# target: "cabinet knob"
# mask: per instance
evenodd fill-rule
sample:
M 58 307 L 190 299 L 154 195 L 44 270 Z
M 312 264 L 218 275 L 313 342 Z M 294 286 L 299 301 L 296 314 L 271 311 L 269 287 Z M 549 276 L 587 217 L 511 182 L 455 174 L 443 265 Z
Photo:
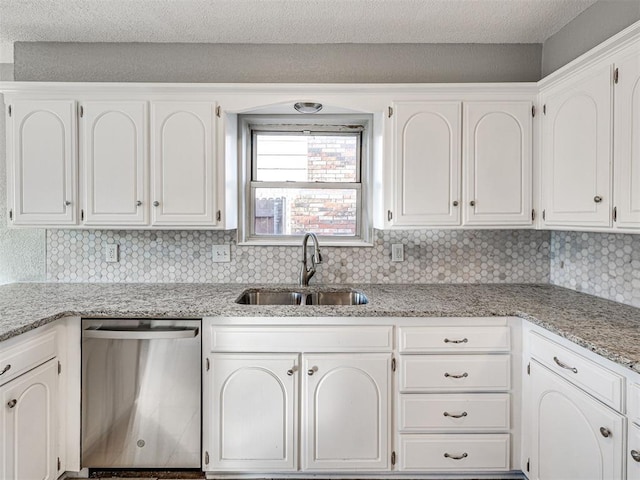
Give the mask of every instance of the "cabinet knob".
M 597 203 L 601 203 L 603 199 L 601 196 L 597 195 L 595 196 L 594 197 L 594 202 Z
M 473 207 L 477 204 L 476 203 L 473 199 L 471 202 L 470 200 L 470 206 Z
M 136 206 L 142 206 L 143 202 L 139 200 L 136 202 Z
M 311 376 L 319 369 L 317 368 L 319 367 L 315 366 L 313 367 L 307 371 L 307 373 L 310 377 Z
M 610 437 L 612 434 L 612 433 L 608 428 L 604 427 L 600 427 L 600 429 L 599 429 L 602 436 L 606 438 Z
M 456 199 L 454 202 L 453 200 L 453 206 L 456 207 L 460 204 L 459 203 Z
M 630 454 L 634 461 L 639 462 L 640 462 L 640 452 L 637 450 L 631 450 Z
M 0 376 L 4 374 L 10 370 L 11 368 L 11 364 L 7 364 L 3 369 L 4 370 L 0 371 Z
M 15 399 L 11 399 L 7 404 L 8 408 L 14 408 L 16 406 L 17 402 L 17 400 Z
M 293 376 L 293 375 L 295 371 L 294 369 L 291 369 L 287 370 L 287 375 L 289 376 Z
M 158 207 L 160 204 L 160 202 L 156 200 L 156 201 L 153 202 L 153 206 L 156 207 Z
M 71 205 L 71 201 L 68 200 L 67 199 L 64 203 L 65 206 L 69 206 Z

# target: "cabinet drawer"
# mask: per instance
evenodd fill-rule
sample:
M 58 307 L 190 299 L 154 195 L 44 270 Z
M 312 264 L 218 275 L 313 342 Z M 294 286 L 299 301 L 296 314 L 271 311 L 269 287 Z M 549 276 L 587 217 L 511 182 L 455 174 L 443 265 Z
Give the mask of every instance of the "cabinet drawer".
M 640 427 L 631 423 L 629 425 L 628 437 L 627 460 L 627 480 L 640 480 Z
M 5 372 L 0 375 L 0 385 L 4 384 L 14 378 L 56 356 L 56 331 L 54 330 L 47 333 L 14 345 L 12 347 L 0 350 L 0 372 Z
M 501 391 L 508 390 L 510 386 L 510 355 L 430 355 L 428 356 L 401 356 L 400 363 L 400 392 L 455 391 Z
M 430 352 L 439 353 L 452 352 L 456 353 L 463 352 L 506 352 L 510 350 L 510 331 L 508 326 L 465 326 L 439 327 L 403 327 L 399 329 L 399 352 L 404 353 L 413 353 Z
M 440 431 L 504 431 L 509 429 L 510 421 L 510 394 L 405 394 L 400 397 L 399 431 L 409 433 Z
M 509 434 L 478 434 L 456 435 L 400 435 L 399 470 L 406 471 L 499 471 L 509 470 L 510 446 L 510 439 Z
M 209 350 L 213 352 L 343 352 L 376 352 L 391 351 L 393 347 L 393 326 L 272 326 L 262 327 L 254 325 L 248 326 L 218 326 L 212 325 L 211 330 Z
M 630 383 L 628 389 L 628 411 L 627 413 L 630 421 L 634 422 L 640 426 L 640 384 L 636 383 Z
M 622 398 L 624 383 L 623 377 L 568 349 L 534 332 L 530 332 L 530 350 L 532 355 L 550 369 L 584 390 L 607 405 L 618 411 L 622 410 Z

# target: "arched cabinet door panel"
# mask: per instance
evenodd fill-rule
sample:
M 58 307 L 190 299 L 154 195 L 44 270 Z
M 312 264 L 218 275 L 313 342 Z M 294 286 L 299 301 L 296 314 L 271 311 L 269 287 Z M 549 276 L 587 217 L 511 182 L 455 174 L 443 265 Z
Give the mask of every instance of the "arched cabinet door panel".
M 624 417 L 536 362 L 531 360 L 531 392 L 532 398 L 531 447 L 531 480 L 614 480 L 623 478 L 624 438 Z
M 215 155 L 215 104 L 210 102 L 151 102 L 151 168 L 152 172 L 151 217 L 153 225 L 178 226 L 216 226 Z
M 625 228 L 640 228 L 640 53 L 637 46 L 634 51 L 623 57 L 616 63 L 619 73 L 618 82 L 615 86 L 614 125 L 614 158 L 615 186 L 614 190 L 616 213 L 616 225 Z
M 461 217 L 460 180 L 461 102 L 399 102 L 394 104 L 394 158 L 395 192 L 393 224 L 398 226 L 459 225 Z
M 389 469 L 389 407 L 391 360 L 391 354 L 320 354 L 303 356 L 303 412 L 302 467 L 306 470 L 360 471 Z
M 0 444 L 0 478 L 7 480 L 54 480 L 58 478 L 57 462 L 58 440 L 56 416 L 58 412 L 58 370 L 58 360 L 54 359 L 0 387 L 0 432 L 3 432 L 5 442 Z
M 209 403 L 204 405 L 211 420 L 208 438 L 204 442 L 209 444 L 209 464 L 203 466 L 206 471 L 280 471 L 296 470 L 297 465 L 297 436 L 299 359 L 297 354 L 214 354 L 212 358 Z
M 16 101 L 11 103 L 11 115 L 8 120 L 9 137 L 8 154 L 9 200 L 13 225 L 74 225 L 77 221 L 77 163 L 76 140 L 76 103 L 72 101 L 37 101 Z
M 83 181 L 81 185 L 85 215 L 84 224 L 92 226 L 109 225 L 145 225 L 148 221 L 149 202 L 148 197 L 148 161 L 147 102 L 112 102 L 86 102 L 82 104 L 84 114 L 80 122 L 81 163 Z
M 608 227 L 611 223 L 611 134 L 612 130 L 611 99 L 612 78 L 611 69 L 607 66 L 561 91 L 543 96 L 546 113 L 543 117 L 542 177 L 543 185 L 543 204 L 546 225 L 597 227 Z
M 532 226 L 532 130 L 531 101 L 515 101 L 513 102 L 470 102 L 464 104 L 464 149 L 463 164 L 465 225 L 503 225 Z

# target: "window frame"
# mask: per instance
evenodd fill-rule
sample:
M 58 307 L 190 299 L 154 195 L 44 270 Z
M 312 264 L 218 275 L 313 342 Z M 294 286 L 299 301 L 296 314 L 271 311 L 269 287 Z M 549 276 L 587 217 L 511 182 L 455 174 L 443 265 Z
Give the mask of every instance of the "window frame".
M 257 188 L 295 188 L 356 190 L 356 234 L 352 236 L 335 236 L 319 235 L 319 240 L 322 245 L 335 246 L 372 246 L 372 199 L 370 186 L 371 174 L 372 115 L 355 114 L 269 115 L 246 114 L 238 116 L 239 192 L 238 244 L 243 245 L 300 245 L 303 235 L 256 235 L 254 231 L 255 225 L 255 210 L 254 193 Z M 359 158 L 356 169 L 356 182 L 289 182 L 255 181 L 257 170 L 257 154 L 254 144 L 256 136 L 265 133 L 286 135 L 294 133 L 309 134 L 335 134 L 348 136 L 349 132 L 359 132 L 360 140 L 357 150 Z

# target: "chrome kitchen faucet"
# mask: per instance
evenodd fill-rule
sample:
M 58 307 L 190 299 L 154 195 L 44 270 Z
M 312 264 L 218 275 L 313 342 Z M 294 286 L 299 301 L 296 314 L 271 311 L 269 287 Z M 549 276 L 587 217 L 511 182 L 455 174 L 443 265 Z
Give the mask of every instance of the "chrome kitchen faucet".
M 302 264 L 300 274 L 300 286 L 308 286 L 310 280 L 316 272 L 316 265 L 321 264 L 322 262 L 322 257 L 317 236 L 313 233 L 305 233 L 302 243 Z M 314 246 L 314 253 L 311 258 L 312 268 L 307 268 L 307 245 L 309 237 L 312 238 Z

